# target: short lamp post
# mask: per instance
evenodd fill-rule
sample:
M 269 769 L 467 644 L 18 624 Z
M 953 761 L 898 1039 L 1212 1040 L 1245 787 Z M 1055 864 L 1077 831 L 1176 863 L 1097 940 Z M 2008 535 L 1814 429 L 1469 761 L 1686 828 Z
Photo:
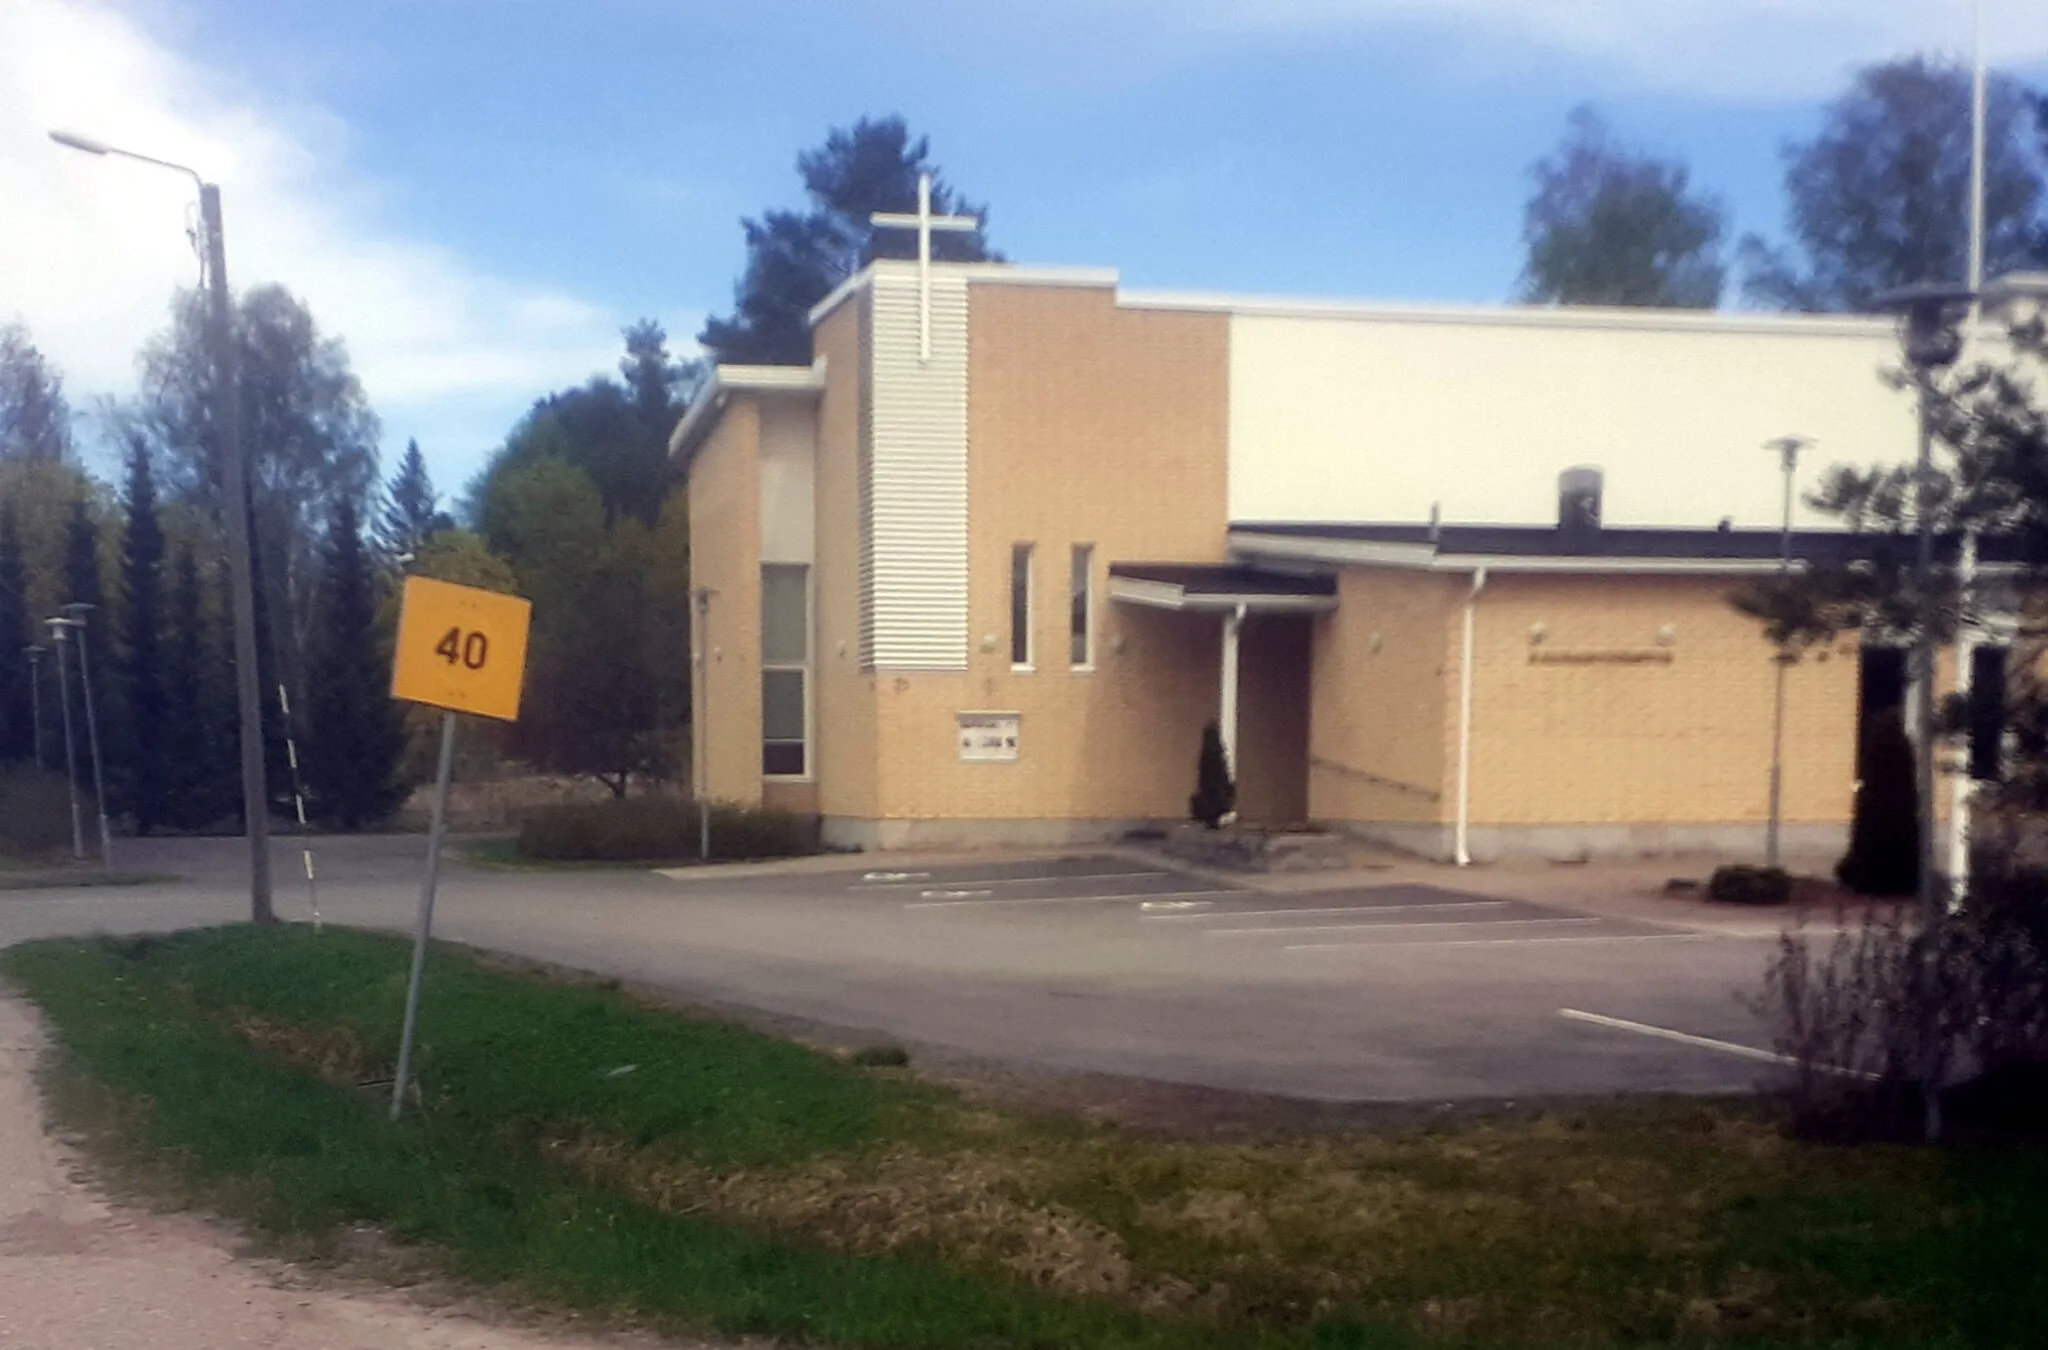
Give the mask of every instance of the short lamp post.
M 86 602 L 71 602 L 62 606 L 65 621 L 76 635 L 90 756 L 96 801 L 102 865 L 111 869 L 111 836 L 107 811 L 102 750 L 98 731 L 93 681 L 90 674 L 87 615 L 97 606 Z
M 260 924 L 274 921 L 268 848 L 268 793 L 263 762 L 262 701 L 258 678 L 249 516 L 249 479 L 241 436 L 239 387 L 234 366 L 230 295 L 227 281 L 220 189 L 189 166 L 116 147 L 74 132 L 52 131 L 49 137 L 58 144 L 93 156 L 126 158 L 188 175 L 198 188 L 208 301 L 207 335 L 214 365 L 212 412 L 220 434 L 224 520 L 232 602 L 243 808 L 250 858 L 251 917 Z
M 35 768 L 39 771 L 44 770 L 41 682 L 40 672 L 42 660 L 48 649 L 38 644 L 30 644 L 22 650 L 29 667 L 32 714 L 32 758 Z
M 65 762 L 74 860 L 82 860 L 85 855 L 80 802 L 78 797 L 76 755 L 68 692 L 68 673 L 65 658 L 69 622 L 60 616 L 45 620 L 57 658 L 59 696 L 65 755 Z

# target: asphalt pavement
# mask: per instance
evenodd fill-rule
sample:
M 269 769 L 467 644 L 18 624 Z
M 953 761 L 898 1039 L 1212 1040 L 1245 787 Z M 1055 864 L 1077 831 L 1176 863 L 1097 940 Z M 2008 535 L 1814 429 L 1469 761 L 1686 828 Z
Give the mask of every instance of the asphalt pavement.
M 518 871 L 467 866 L 455 852 L 444 869 L 435 931 L 446 938 L 617 976 L 687 1000 L 751 1009 L 870 1038 L 1050 1070 L 1113 1074 L 1325 1100 L 1427 1101 L 1637 1092 L 1723 1092 L 1750 1089 L 1767 1070 L 1764 1034 L 1743 1001 L 1758 988 L 1770 933 L 1596 911 L 1545 885 L 1541 902 L 1502 892 L 1505 878 L 1435 869 L 1395 879 L 1267 890 L 1122 854 L 917 860 L 881 855 L 809 862 L 789 869 Z M 130 888 L 0 892 L 0 944 L 55 933 L 158 930 L 235 920 L 246 913 L 246 848 L 236 840 L 122 840 L 119 864 L 176 874 L 178 882 Z M 425 851 L 418 836 L 317 839 L 318 904 L 325 921 L 402 930 L 411 925 Z M 312 908 L 295 841 L 279 840 L 274 854 L 279 914 L 306 921 Z

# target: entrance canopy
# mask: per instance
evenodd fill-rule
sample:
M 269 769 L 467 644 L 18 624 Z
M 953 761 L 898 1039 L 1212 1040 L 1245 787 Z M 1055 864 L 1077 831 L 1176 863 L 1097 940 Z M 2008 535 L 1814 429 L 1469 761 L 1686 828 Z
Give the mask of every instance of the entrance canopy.
M 1234 614 L 1301 614 L 1333 610 L 1337 605 L 1335 577 L 1328 575 L 1305 575 L 1236 564 L 1187 564 L 1114 562 L 1109 570 L 1109 595 L 1118 602 L 1175 611 L 1207 611 Z

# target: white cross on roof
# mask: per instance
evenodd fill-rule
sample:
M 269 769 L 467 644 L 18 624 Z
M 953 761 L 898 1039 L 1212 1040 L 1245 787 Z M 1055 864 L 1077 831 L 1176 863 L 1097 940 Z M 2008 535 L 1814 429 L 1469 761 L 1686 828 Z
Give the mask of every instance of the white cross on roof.
M 919 289 L 920 293 L 920 360 L 928 362 L 931 355 L 930 330 L 930 287 L 931 237 L 934 230 L 973 232 L 981 227 L 976 217 L 957 215 L 933 215 L 931 210 L 932 178 L 928 172 L 919 176 L 917 210 L 914 214 L 883 212 L 874 214 L 870 219 L 875 228 L 903 228 L 916 230 L 918 234 Z

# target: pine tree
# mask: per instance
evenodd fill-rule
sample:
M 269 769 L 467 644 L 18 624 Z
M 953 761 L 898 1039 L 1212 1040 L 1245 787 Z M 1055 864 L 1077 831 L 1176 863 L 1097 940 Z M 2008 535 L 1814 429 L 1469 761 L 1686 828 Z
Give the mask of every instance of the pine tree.
M 338 502 L 328 532 L 309 679 L 309 749 L 306 778 L 316 811 L 346 829 L 358 829 L 386 818 L 404 798 L 397 771 L 404 748 L 404 729 L 400 707 L 389 697 L 390 652 L 377 630 L 373 581 L 353 503 Z
M 167 742 L 169 712 L 161 662 L 160 641 L 164 537 L 157 515 L 154 481 L 148 448 L 138 439 L 132 446 L 128 462 L 127 517 L 121 548 L 122 583 L 126 602 L 121 619 L 121 656 L 127 696 L 128 766 L 125 801 L 139 835 L 167 821 L 173 782 Z
M 35 752 L 33 712 L 32 667 L 24 650 L 34 638 L 29 626 L 26 569 L 14 503 L 0 501 L 0 761 L 32 758 Z
M 399 466 L 386 486 L 386 501 L 379 515 L 376 533 L 378 544 L 387 555 L 394 558 L 416 553 L 431 535 L 452 524 L 450 518 L 438 510 L 438 497 L 416 440 L 409 440 Z
M 209 630 L 198 563 L 191 547 L 180 547 L 174 566 L 169 628 L 162 646 L 161 690 L 164 706 L 163 729 L 159 739 L 165 772 L 162 822 L 174 828 L 190 830 L 210 825 L 232 811 L 233 787 L 224 770 L 232 758 L 232 741 L 223 755 L 219 732 L 223 729 L 214 692 L 221 681 L 209 681 Z

